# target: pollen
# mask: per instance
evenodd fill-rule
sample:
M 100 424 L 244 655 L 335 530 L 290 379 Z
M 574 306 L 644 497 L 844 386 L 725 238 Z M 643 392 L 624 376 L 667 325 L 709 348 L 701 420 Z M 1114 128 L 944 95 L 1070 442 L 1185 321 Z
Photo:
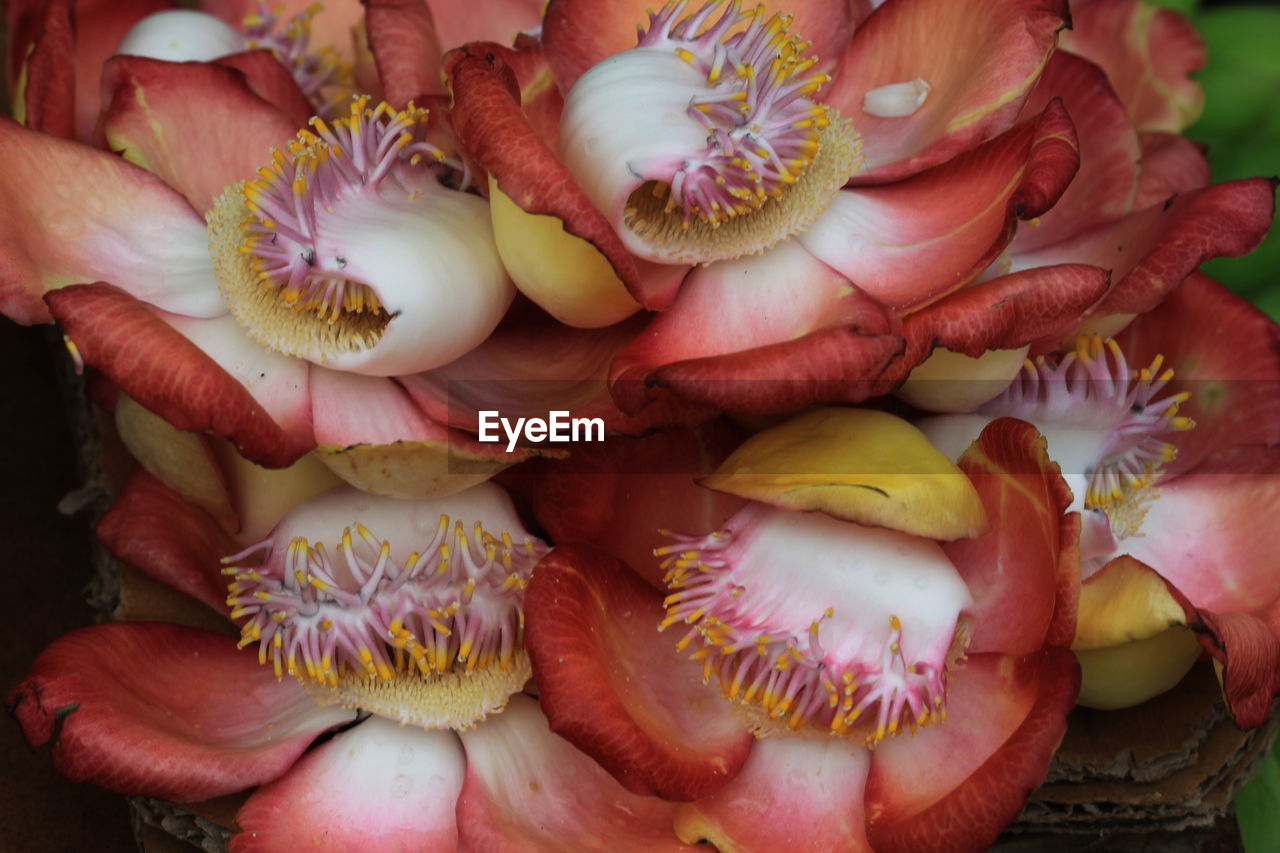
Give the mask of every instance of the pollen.
M 241 647 L 256 645 L 260 662 L 272 666 L 278 677 L 294 676 L 322 702 L 356 706 L 408 724 L 430 728 L 467 728 L 504 706 L 509 695 L 520 690 L 530 676 L 530 663 L 523 649 L 523 592 L 533 568 L 547 548 L 530 536 L 517 543 L 506 529 L 497 534 L 442 514 L 435 531 L 399 562 L 391 556 L 398 551 L 363 524 L 345 528 L 331 549 L 323 542 L 294 537 L 274 559 L 270 539 L 226 559 L 232 618 L 241 622 Z

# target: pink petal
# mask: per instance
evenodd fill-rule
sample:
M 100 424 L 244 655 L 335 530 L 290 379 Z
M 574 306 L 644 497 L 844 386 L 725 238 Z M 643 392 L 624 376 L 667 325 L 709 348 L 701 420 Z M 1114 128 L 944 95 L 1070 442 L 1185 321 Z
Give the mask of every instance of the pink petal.
M 174 329 L 144 304 L 109 283 L 72 286 L 46 295 L 52 313 L 76 345 L 81 357 L 111 378 L 124 392 L 180 430 L 207 431 L 231 439 L 243 455 L 268 467 L 284 467 L 299 458 L 313 446 L 308 435 L 286 431 L 236 378 L 194 343 Z M 227 332 L 219 324 L 204 345 Z
M 1206 456 L 1235 447 L 1280 444 L 1280 328 L 1256 308 L 1203 274 L 1194 273 L 1153 310 L 1140 316 L 1117 338 L 1128 361 L 1135 366 L 1146 366 L 1159 354 L 1175 374 L 1168 393 L 1187 391 L 1192 395 L 1179 409 L 1195 421 L 1195 429 L 1172 436 L 1179 455 L 1166 469 L 1166 477 L 1192 469 Z
M 867 839 L 864 793 L 872 753 L 845 740 L 780 737 L 757 741 L 745 766 L 732 782 L 713 796 L 681 807 L 676 824 L 681 838 L 692 843 L 704 839 L 722 850 L 872 851 Z
M 292 75 L 269 51 L 260 49 L 230 55 L 216 59 L 213 64 L 237 70 L 243 74 L 250 90 L 262 100 L 271 105 L 288 117 L 298 127 L 304 127 L 316 109 L 301 91 Z
M 208 513 L 195 506 L 145 471 L 136 471 L 94 528 L 95 537 L 118 559 L 150 576 L 203 602 L 226 615 L 227 579 L 221 573 L 221 559 L 241 549 Z
M 636 46 L 637 27 L 648 26 L 647 11 L 658 7 L 644 0 L 616 0 L 603 4 L 590 0 L 551 0 L 547 7 L 543 23 L 543 38 L 548 58 L 561 90 L 566 92 L 587 69 L 611 55 Z M 795 16 L 790 31 L 813 44 L 805 54 L 815 57 L 829 65 L 838 58 L 848 43 L 858 16 L 865 14 L 865 2 L 831 2 L 827 0 L 792 0 L 785 7 L 775 10 Z M 691 15 L 702 4 L 690 4 L 687 11 Z
M 219 297 L 208 256 L 208 238 L 203 219 L 175 192 L 153 175 L 113 155 L 26 129 L 8 119 L 0 119 L 0 158 L 6 165 L 0 180 L 0 311 L 20 323 L 48 322 L 50 318 L 40 298 L 44 291 L 74 283 L 109 280 L 122 282 L 129 292 L 162 308 L 201 317 L 217 316 L 226 310 Z
M 492 41 L 508 47 L 519 32 L 536 29 L 540 26 L 545 0 L 477 0 L 467 3 L 460 3 L 455 0 L 428 0 L 427 4 L 440 36 L 440 43 L 446 49 L 477 41 Z
M 445 88 L 439 74 L 440 63 L 443 55 L 442 45 L 432 13 L 423 0 L 367 0 L 366 24 L 369 46 L 374 58 L 387 101 L 397 108 L 403 108 L 409 101 L 431 94 L 444 94 Z
M 671 430 L 636 439 L 618 437 L 599 444 L 576 446 L 568 460 L 554 462 L 533 473 L 533 511 L 554 542 L 587 542 L 616 557 L 656 588 L 664 591 L 663 574 L 653 550 L 661 538 L 658 531 L 665 529 L 691 534 L 710 534 L 746 503 L 743 499 L 695 485 L 695 479 L 711 474 L 745 437 L 743 432 L 720 420 L 695 429 Z
M 270 781 L 286 771 L 318 733 L 352 718 L 352 711 L 317 705 L 294 681 L 277 681 L 269 668 L 260 666 L 252 653 L 237 650 L 233 638 L 163 623 L 114 623 L 80 629 L 57 640 L 38 657 L 24 681 L 6 699 L 31 745 L 49 745 L 55 767 L 73 781 L 88 782 L 131 796 L 148 796 L 186 802 L 224 795 Z
M 959 0 L 941 5 L 925 0 L 894 0 L 883 5 L 860 26 L 839 64 L 835 80 L 821 97 L 853 122 L 863 138 L 864 168 L 852 180 L 857 184 L 880 183 L 900 178 L 939 164 L 1011 127 L 1053 50 L 1056 34 L 1069 18 L 1063 0 Z M 923 105 L 912 116 L 882 119 L 862 111 L 864 96 L 873 89 L 919 78 L 933 87 Z
M 1214 257 L 1243 255 L 1255 248 L 1269 228 L 1274 210 L 1274 185 L 1269 179 L 1250 179 L 1214 185 L 1134 213 L 1114 223 L 1102 225 L 1067 240 L 1036 252 L 1014 255 L 1014 270 L 1061 263 L 1087 263 L 1111 270 L 1115 284 L 1110 294 L 1093 312 L 1098 317 L 1115 314 L 1137 314 L 1151 309 L 1204 261 Z
M 502 714 L 491 717 L 475 729 L 460 733 L 466 753 L 467 773 L 457 808 L 460 848 L 481 853 L 500 853 L 513 850 L 552 853 L 606 849 L 620 853 L 654 853 L 693 849 L 679 843 L 671 827 L 674 805 L 628 792 L 595 763 L 564 740 L 552 734 L 533 700 L 517 693 Z
M 1075 126 L 1080 143 L 1080 171 L 1054 206 L 1037 219 L 1032 227 L 1021 227 L 1014 243 L 1014 251 L 1027 251 L 1062 240 L 1098 223 L 1117 219 L 1133 210 L 1138 183 L 1140 151 L 1138 138 L 1128 115 L 1101 69 L 1088 61 L 1064 52 L 1056 52 L 1050 60 L 1036 88 L 1024 107 L 1024 115 L 1038 112 L 1060 97 Z
M 364 10 L 359 0 L 327 0 L 323 4 L 323 10 L 312 19 L 311 45 L 315 47 L 334 46 L 346 61 L 352 61 L 355 56 L 355 37 L 352 30 L 361 23 Z M 238 29 L 242 29 L 246 16 L 257 11 L 259 0 L 198 0 L 196 5 L 200 10 L 217 16 Z M 287 21 L 312 6 L 315 0 L 276 0 L 267 7 L 273 11 L 277 10 L 281 21 Z
M 1135 209 L 1143 209 L 1161 203 L 1176 195 L 1202 189 L 1210 184 L 1210 170 L 1204 147 L 1178 134 L 1155 132 L 1141 135 L 1142 156 L 1140 182 L 1134 205 Z
M 690 401 L 735 411 L 756 412 L 790 411 L 817 400 L 857 402 L 869 396 L 871 383 L 903 346 L 893 314 L 814 257 L 795 241 L 788 241 L 764 254 L 694 269 L 671 309 L 654 317 L 640 335 L 616 356 L 609 374 L 614 396 L 623 411 L 637 412 L 664 390 Z
M 458 836 L 454 810 L 467 768 L 462 746 L 453 732 L 405 727 L 376 715 L 309 752 L 281 778 L 257 790 L 237 812 L 236 821 L 242 831 L 232 836 L 228 848 L 233 853 L 247 853 L 289 850 L 305 840 L 306 849 L 318 853 L 371 849 L 393 853 L 456 849 Z
M 996 652 L 1016 656 L 1034 653 L 1048 641 L 1068 646 L 1073 635 L 1079 572 L 1079 516 L 1063 516 L 1073 497 L 1055 464 L 1048 459 L 1044 439 L 1026 422 L 1005 418 L 991 423 L 958 462 L 979 492 L 993 528 L 981 537 L 944 543 L 942 547 L 964 579 L 973 597 L 974 630 L 968 649 L 970 654 Z
M 1199 116 L 1203 101 L 1201 87 L 1188 75 L 1204 66 L 1206 56 L 1203 42 L 1193 26 L 1178 13 L 1138 0 L 1087 0 L 1072 4 L 1072 29 L 1062 35 L 1062 47 L 1101 65 L 1139 130 L 1178 133 Z
M 664 615 L 661 596 L 610 555 L 585 545 L 561 544 L 539 563 L 526 594 L 526 642 L 551 730 L 591 756 L 629 791 L 676 800 L 690 800 L 713 793 L 731 779 L 747 756 L 752 740 L 716 687 L 703 683 L 700 666 L 676 649 L 677 636 L 657 632 Z
M 987 654 L 974 656 L 950 676 L 947 721 L 906 737 L 900 736 L 880 744 L 875 751 L 867 787 L 867 812 L 874 817 L 869 826 L 870 841 L 877 853 L 898 851 L 951 853 L 986 850 L 1023 808 L 1030 793 L 1041 783 L 1066 728 L 1066 714 L 1074 705 L 1080 682 L 1079 667 L 1069 650 L 1051 647 L 1020 659 Z
M 359 444 L 379 445 L 400 442 L 430 442 L 447 441 L 450 429 L 429 419 L 393 379 L 352 374 L 316 367 L 310 371 L 310 386 L 313 397 L 315 438 L 318 444 L 342 447 Z
M 283 148 L 299 129 L 297 123 L 254 93 L 242 72 L 215 64 L 190 62 L 176 63 L 134 56 L 118 56 L 104 65 L 102 88 L 106 105 L 102 121 L 108 147 L 152 172 L 179 191 L 199 210 L 207 211 L 228 185 L 255 177 L 257 169 L 270 163 L 270 148 Z
M 888 186 L 844 190 L 815 224 L 797 238 L 807 249 L 880 302 L 903 311 L 918 308 L 970 283 L 996 258 L 1013 237 L 1016 220 L 1044 215 L 1067 187 L 1079 163 L 1075 131 L 1060 102 L 1050 102 L 1041 115 L 934 169 Z

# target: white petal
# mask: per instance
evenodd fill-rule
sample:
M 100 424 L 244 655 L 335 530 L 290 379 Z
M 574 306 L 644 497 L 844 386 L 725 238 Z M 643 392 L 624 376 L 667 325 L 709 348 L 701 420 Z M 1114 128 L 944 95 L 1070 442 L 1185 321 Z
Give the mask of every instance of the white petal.
M 142 19 L 128 32 L 118 48 L 117 53 L 176 62 L 189 61 L 208 61 L 245 50 L 244 36 L 231 26 L 213 15 L 190 10 L 171 10 L 150 15 Z
M 923 79 L 917 78 L 911 81 L 890 84 L 868 91 L 865 95 L 862 109 L 867 114 L 882 118 L 903 117 L 912 115 L 923 105 L 931 89 L 930 85 Z

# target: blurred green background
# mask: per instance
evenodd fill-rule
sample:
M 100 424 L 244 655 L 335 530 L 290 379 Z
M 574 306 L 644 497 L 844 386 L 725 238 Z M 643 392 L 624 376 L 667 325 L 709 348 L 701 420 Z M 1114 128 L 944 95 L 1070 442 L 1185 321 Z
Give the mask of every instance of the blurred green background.
M 1208 145 L 1208 156 L 1215 181 L 1280 174 L 1280 4 L 1273 2 L 1214 2 L 1203 0 L 1156 0 L 1189 16 L 1204 37 L 1208 48 L 1208 64 L 1198 76 L 1206 92 L 1205 110 L 1200 120 L 1186 131 L 1186 136 Z M 1234 807 L 1248 853 L 1273 853 L 1280 850 L 1280 745 L 1264 761 L 1255 778 L 1237 796 Z M 1280 320 L 1280 236 L 1275 225 L 1259 249 L 1242 259 L 1215 259 L 1204 266 L 1205 271 L 1267 311 L 1273 319 Z

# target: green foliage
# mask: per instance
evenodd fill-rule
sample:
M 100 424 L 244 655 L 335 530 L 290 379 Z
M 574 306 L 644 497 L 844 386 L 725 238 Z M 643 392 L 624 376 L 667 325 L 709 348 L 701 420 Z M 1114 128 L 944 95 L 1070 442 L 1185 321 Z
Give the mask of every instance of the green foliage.
M 1261 853 L 1280 850 L 1280 743 L 1263 761 L 1257 774 L 1236 796 L 1234 804 L 1245 848 L 1248 853 Z

